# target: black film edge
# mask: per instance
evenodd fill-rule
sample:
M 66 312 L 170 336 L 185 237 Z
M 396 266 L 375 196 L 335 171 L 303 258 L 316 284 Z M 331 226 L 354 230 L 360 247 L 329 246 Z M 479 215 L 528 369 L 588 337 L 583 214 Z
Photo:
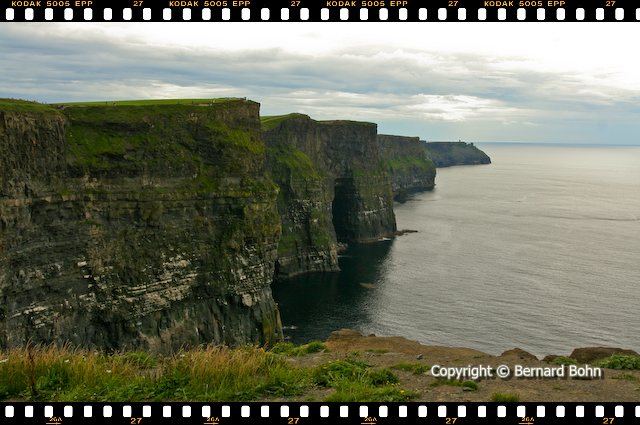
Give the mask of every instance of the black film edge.
M 599 424 L 608 425 L 637 424 L 640 420 L 640 403 L 580 403 L 576 402 L 540 403 L 529 402 L 503 403 L 438 403 L 434 402 L 380 403 L 254 402 L 206 403 L 184 402 L 88 403 L 24 403 L 0 402 L 0 423 L 8 425 L 19 424 L 31 425 L 118 424 L 197 425 L 242 425 L 279 424 L 296 425 L 313 424 L 358 425 L 389 424 L 418 424 L 422 423 L 451 425 L 472 424 L 512 425 L 561 424 Z
M 288 0 L 273 1 L 261 0 L 124 0 L 4 0 L 0 6 L 0 22 L 329 22 L 550 22 L 640 22 L 640 7 L 630 0 L 431 0 L 427 2 L 415 0 Z

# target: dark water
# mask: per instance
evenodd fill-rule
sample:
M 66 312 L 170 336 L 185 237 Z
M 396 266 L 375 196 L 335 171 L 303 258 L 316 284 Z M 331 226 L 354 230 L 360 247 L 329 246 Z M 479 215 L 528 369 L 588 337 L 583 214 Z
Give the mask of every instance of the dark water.
M 485 144 L 480 146 L 492 157 L 493 165 L 456 167 L 438 170 L 436 190 L 415 196 L 406 204 L 396 205 L 397 227 L 419 230 L 390 241 L 351 247 L 341 260 L 342 273 L 312 275 L 274 284 L 274 296 L 280 307 L 286 335 L 298 343 L 326 338 L 332 330 L 346 327 L 378 335 L 399 335 L 428 344 L 469 347 L 495 354 L 516 346 L 538 355 L 567 353 L 579 346 L 610 345 L 640 350 L 640 147 L 583 147 Z

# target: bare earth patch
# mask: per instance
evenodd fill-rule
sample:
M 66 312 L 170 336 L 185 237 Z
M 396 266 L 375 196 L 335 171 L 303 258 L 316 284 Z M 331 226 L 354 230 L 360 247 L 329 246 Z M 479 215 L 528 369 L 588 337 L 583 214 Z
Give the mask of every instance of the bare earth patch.
M 399 387 L 420 393 L 414 401 L 489 402 L 496 393 L 517 395 L 519 401 L 553 402 L 562 401 L 570 402 L 609 401 L 640 401 L 640 371 L 603 369 L 603 377 L 599 379 L 549 378 L 515 378 L 507 379 L 493 378 L 476 380 L 477 389 L 465 388 L 458 383 L 445 381 L 432 376 L 429 369 L 434 365 L 459 367 L 484 365 L 495 368 L 500 365 L 508 365 L 513 372 L 515 365 L 538 367 L 556 367 L 520 349 L 509 350 L 500 356 L 494 356 L 472 349 L 424 345 L 401 337 L 387 337 L 363 336 L 353 330 L 341 330 L 333 333 L 326 342 L 329 351 L 288 359 L 292 364 L 299 367 L 312 367 L 357 353 L 359 358 L 375 367 L 388 367 L 400 378 Z M 298 397 L 285 399 L 293 401 L 320 401 L 329 393 L 326 389 L 309 391 Z

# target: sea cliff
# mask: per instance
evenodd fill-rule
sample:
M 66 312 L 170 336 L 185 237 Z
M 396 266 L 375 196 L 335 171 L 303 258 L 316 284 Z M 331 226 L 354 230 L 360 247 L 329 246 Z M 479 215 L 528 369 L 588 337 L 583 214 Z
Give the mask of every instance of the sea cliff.
M 318 121 L 302 114 L 260 118 L 258 103 L 242 99 L 141 101 L 46 105 L 0 98 L 0 349 L 19 347 L 30 341 L 119 350 L 138 349 L 165 352 L 206 343 L 271 345 L 283 338 L 279 312 L 271 291 L 272 280 L 303 273 L 338 271 L 338 248 L 344 243 L 372 242 L 398 234 L 392 205 L 409 193 L 433 188 L 437 163 L 446 153 L 471 150 L 468 146 L 438 146 L 436 156 L 416 137 L 377 135 L 377 124 L 353 121 Z
M 263 136 L 268 148 L 268 163 L 275 182 L 281 188 L 278 205 L 282 219 L 282 236 L 276 268 L 280 276 L 289 276 L 310 271 L 338 270 L 336 247 L 338 242 L 366 242 L 393 235 L 396 229 L 391 178 L 377 142 L 377 125 L 372 123 L 349 121 L 316 121 L 302 113 L 283 116 L 263 118 Z
M 270 291 L 280 232 L 280 222 L 276 206 L 277 188 L 266 174 L 265 147 L 260 136 L 259 103 L 239 100 L 230 100 L 201 105 L 86 105 L 55 108 L 23 102 L 7 101 L 0 103 L 0 339 L 0 348 L 19 346 L 29 341 L 62 343 L 118 349 L 174 350 L 182 346 L 210 342 L 233 344 L 250 342 L 262 344 L 282 339 L 279 313 Z
M 390 171 L 392 179 L 392 187 L 395 199 L 399 201 L 405 200 L 407 195 L 414 192 L 429 190 L 433 189 L 435 183 L 436 169 L 425 148 L 424 142 L 420 141 L 418 137 L 411 137 L 387 135 L 378 135 L 378 141 L 382 155 Z
M 460 142 L 425 142 L 425 146 L 428 155 L 437 167 L 447 167 L 457 165 L 467 165 L 490 164 L 491 160 L 487 154 L 473 145 L 473 143 Z

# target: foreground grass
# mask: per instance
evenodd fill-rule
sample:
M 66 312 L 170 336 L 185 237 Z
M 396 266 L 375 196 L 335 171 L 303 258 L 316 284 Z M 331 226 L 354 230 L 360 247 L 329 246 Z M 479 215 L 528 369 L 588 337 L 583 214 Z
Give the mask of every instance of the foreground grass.
M 604 359 L 603 359 L 596 363 L 597 366 L 612 369 L 617 369 L 640 370 L 640 356 L 634 355 L 613 355 Z
M 387 368 L 374 369 L 368 364 L 358 359 L 358 355 L 351 355 L 343 359 L 333 361 L 315 368 L 312 373 L 312 377 L 314 384 L 320 387 L 326 387 L 335 388 L 335 392 L 325 398 L 326 401 L 339 402 L 360 402 L 379 401 L 386 402 L 407 401 L 419 396 L 416 392 L 404 390 L 398 386 L 399 378 Z
M 29 347 L 0 353 L 0 400 L 93 401 L 246 401 L 302 396 L 314 390 L 324 389 L 325 401 L 393 401 L 410 400 L 418 395 L 398 387 L 398 378 L 388 369 L 377 369 L 352 357 L 337 360 L 314 367 L 293 367 L 286 357 L 308 355 L 325 349 L 319 342 L 300 346 L 281 346 L 278 353 L 251 346 L 233 349 L 217 346 L 179 352 L 172 356 L 156 356 L 143 352 L 107 354 L 63 347 Z
M 496 402 L 519 402 L 520 398 L 518 394 L 510 393 L 493 393 L 491 397 L 491 401 Z

